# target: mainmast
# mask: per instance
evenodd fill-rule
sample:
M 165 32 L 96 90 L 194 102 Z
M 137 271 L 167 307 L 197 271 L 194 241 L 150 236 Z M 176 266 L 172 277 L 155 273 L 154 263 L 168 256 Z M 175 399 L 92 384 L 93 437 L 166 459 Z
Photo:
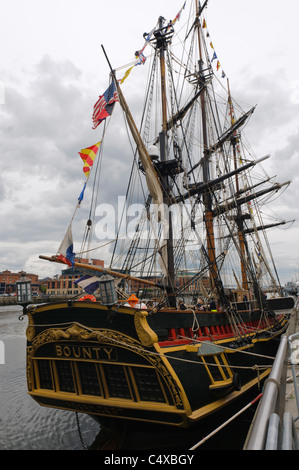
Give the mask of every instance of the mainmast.
M 168 122 L 167 113 L 166 82 L 165 63 L 165 53 L 167 48 L 168 40 L 172 37 L 173 31 L 172 27 L 164 27 L 164 17 L 159 17 L 159 29 L 154 33 L 156 40 L 156 47 L 159 52 L 160 64 L 161 86 L 162 114 L 162 130 L 159 135 L 160 149 L 160 159 L 162 163 L 160 170 L 160 177 L 163 190 L 163 196 L 164 203 L 168 208 L 171 204 L 170 196 L 171 190 L 170 180 L 167 172 L 163 173 L 163 162 L 168 162 L 167 139 Z M 171 307 L 176 307 L 176 299 L 174 295 L 175 283 L 174 264 L 173 241 L 172 215 L 170 210 L 168 210 L 168 234 L 166 242 L 166 254 L 167 261 L 166 265 L 167 271 L 166 286 L 169 297 L 169 303 Z
M 210 153 L 208 141 L 207 127 L 206 98 L 206 79 L 204 66 L 204 62 L 202 56 L 201 31 L 200 16 L 202 9 L 199 1 L 195 0 L 196 4 L 196 14 L 195 27 L 197 31 L 199 54 L 199 73 L 200 87 L 204 88 L 200 96 L 202 120 L 203 147 L 203 157 L 202 161 L 203 181 L 204 184 L 210 182 L 210 170 L 209 163 Z M 218 277 L 217 270 L 215 251 L 214 224 L 213 223 L 212 198 L 209 189 L 203 193 L 204 217 L 207 240 L 207 253 L 210 265 L 210 277 L 211 289 L 215 288 L 215 281 Z
M 246 291 L 248 291 L 248 282 L 245 264 L 245 246 L 244 225 L 243 221 L 245 216 L 243 216 L 240 206 L 238 206 L 237 209 L 236 223 L 237 223 L 239 243 L 241 255 L 241 268 L 242 284 L 242 288 Z M 236 149 L 238 141 L 237 140 L 236 130 L 231 139 L 233 149 L 234 165 L 235 171 L 238 167 L 237 158 L 237 149 Z M 235 119 L 233 105 L 229 85 L 229 81 L 227 81 L 228 85 L 228 101 L 230 110 L 231 122 L 232 127 L 235 123 Z M 237 172 L 235 176 L 236 192 L 236 197 L 239 197 L 240 193 L 239 182 L 239 176 Z

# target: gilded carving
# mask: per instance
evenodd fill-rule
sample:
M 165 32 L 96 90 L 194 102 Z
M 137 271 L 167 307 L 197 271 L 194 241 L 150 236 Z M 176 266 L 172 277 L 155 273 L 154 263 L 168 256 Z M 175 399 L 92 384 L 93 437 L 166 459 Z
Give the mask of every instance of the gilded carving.
M 134 323 L 137 334 L 140 341 L 143 346 L 147 347 L 151 347 L 154 343 L 158 342 L 158 338 L 156 333 L 152 330 L 148 324 L 147 320 L 148 312 L 144 311 L 144 310 L 136 311 L 136 312 L 134 316 Z
M 35 331 L 34 322 L 32 315 L 29 313 L 27 313 L 28 319 L 28 325 L 26 331 L 26 336 L 28 340 L 28 341 L 32 341 L 35 335 Z
M 146 314 L 137 316 L 135 321 L 138 326 L 138 336 L 141 342 L 143 341 L 142 345 L 133 338 L 112 330 L 92 330 L 75 323 L 69 327 L 64 329 L 57 329 L 53 328 L 45 330 L 34 338 L 31 347 L 27 348 L 27 368 L 29 389 L 31 389 L 31 377 L 32 359 L 35 355 L 38 348 L 48 343 L 58 342 L 61 340 L 89 342 L 87 341 L 99 342 L 102 344 L 122 347 L 129 349 L 136 354 L 140 355 L 158 371 L 160 375 L 164 380 L 170 390 L 177 408 L 183 408 L 183 402 L 182 393 L 178 385 L 167 368 L 159 355 L 152 354 L 142 346 L 149 347 L 157 340 L 155 334 L 148 325 L 146 319 L 147 312 L 142 312 Z

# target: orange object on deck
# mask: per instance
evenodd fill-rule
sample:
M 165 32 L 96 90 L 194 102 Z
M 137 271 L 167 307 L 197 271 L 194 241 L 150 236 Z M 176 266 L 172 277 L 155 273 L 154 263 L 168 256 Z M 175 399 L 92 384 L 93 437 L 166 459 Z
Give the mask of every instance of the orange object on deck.
M 81 301 L 89 300 L 93 302 L 96 302 L 96 298 L 92 295 L 85 295 L 78 300 Z
M 136 296 L 137 295 L 133 294 L 127 299 L 127 302 L 132 306 L 130 307 L 134 307 L 138 304 L 139 300 Z

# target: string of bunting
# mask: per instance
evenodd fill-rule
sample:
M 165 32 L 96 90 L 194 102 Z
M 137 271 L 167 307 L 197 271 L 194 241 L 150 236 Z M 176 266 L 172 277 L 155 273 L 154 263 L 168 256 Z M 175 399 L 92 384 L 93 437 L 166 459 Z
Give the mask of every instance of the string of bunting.
M 122 84 L 129 75 L 133 68 L 138 65 L 144 64 L 147 59 L 144 55 L 143 53 L 148 44 L 149 44 L 153 34 L 156 30 L 158 25 L 154 25 L 156 26 L 150 31 L 150 33 L 144 35 L 145 41 L 144 45 L 143 45 L 142 49 L 139 50 L 135 52 L 136 61 L 125 73 L 124 77 L 120 80 L 120 84 Z M 185 7 L 186 3 L 186 0 L 183 5 L 173 20 L 171 20 L 167 26 L 167 30 L 172 26 L 178 21 L 180 20 L 181 14 Z
M 118 97 L 114 81 L 112 80 L 108 88 L 98 99 L 94 106 L 92 120 L 93 118 L 93 129 L 96 129 L 105 119 L 111 115 L 115 104 L 118 100 Z M 102 142 L 98 142 L 90 147 L 81 150 L 79 154 L 83 161 L 83 171 L 86 177 L 86 181 L 78 199 L 78 205 L 79 207 L 83 199 L 86 186 L 94 162 L 100 146 Z M 144 54 L 144 51 L 157 28 L 157 24 L 149 33 L 144 35 L 145 42 L 142 48 L 135 52 L 136 61 L 125 73 L 122 79 L 119 80 L 121 85 L 129 75 L 134 67 L 145 63 L 147 59 Z M 179 21 L 182 12 L 185 7 L 186 1 L 185 1 L 182 7 L 172 21 L 170 21 L 166 28 L 169 28 Z
M 226 76 L 226 75 L 221 65 L 213 45 L 212 41 L 210 39 L 210 46 L 213 51 L 211 62 L 212 63 L 213 63 L 215 59 L 216 63 L 216 68 L 217 72 L 219 72 L 221 68 L 221 78 L 225 78 Z M 207 30 L 206 35 L 207 38 L 210 38 L 210 35 L 207 27 L 207 23 L 204 17 L 202 25 L 202 29 L 206 29 Z

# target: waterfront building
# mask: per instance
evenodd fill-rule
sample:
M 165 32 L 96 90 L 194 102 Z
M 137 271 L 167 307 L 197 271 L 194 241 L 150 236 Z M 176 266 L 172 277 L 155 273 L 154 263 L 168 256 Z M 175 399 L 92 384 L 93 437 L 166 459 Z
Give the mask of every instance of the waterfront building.
M 40 290 L 40 285 L 39 276 L 35 274 L 24 272 L 26 271 L 22 270 L 16 273 L 12 272 L 9 270 L 5 270 L 0 273 L 0 279 L 1 293 L 11 294 L 16 292 L 16 282 L 20 280 L 22 275 L 31 280 L 31 285 L 32 293 L 39 294 Z

